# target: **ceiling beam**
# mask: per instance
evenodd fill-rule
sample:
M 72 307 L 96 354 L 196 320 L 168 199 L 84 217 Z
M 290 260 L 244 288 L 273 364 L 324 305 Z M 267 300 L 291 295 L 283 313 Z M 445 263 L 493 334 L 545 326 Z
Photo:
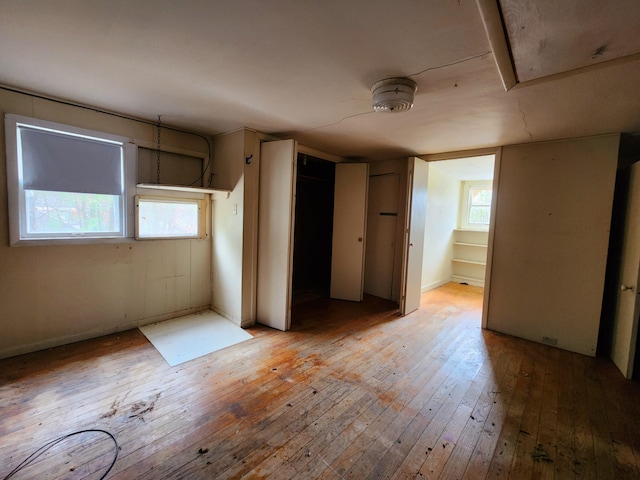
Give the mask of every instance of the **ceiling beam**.
M 498 0 L 476 0 L 484 26 L 493 54 L 495 62 L 505 90 L 508 91 L 518 83 L 514 69 L 498 3 Z

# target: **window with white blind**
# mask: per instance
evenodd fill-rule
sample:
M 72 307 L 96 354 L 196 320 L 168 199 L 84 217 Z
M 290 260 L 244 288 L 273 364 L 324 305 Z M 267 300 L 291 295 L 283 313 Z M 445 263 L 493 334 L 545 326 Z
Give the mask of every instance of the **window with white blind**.
M 51 240 L 122 238 L 127 235 L 127 186 L 131 167 L 126 163 L 128 139 L 40 120 L 14 115 L 5 115 L 11 244 L 18 244 L 36 240 Z

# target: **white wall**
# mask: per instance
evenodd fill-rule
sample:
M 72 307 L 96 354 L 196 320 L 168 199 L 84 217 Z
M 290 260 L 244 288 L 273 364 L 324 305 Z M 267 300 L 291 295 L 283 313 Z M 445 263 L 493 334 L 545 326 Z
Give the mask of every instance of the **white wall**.
M 215 137 L 213 141 L 213 155 L 214 187 L 231 191 L 228 198 L 216 199 L 213 203 L 212 215 L 213 243 L 213 253 L 211 261 L 212 283 L 211 308 L 235 323 L 244 327 L 252 325 L 255 320 L 255 313 L 257 218 L 259 167 L 259 153 L 260 139 L 256 132 L 246 129 L 242 129 L 237 131 Z
M 228 198 L 216 198 L 212 203 L 213 254 L 211 259 L 212 287 L 211 308 L 239 325 L 241 321 L 242 275 L 242 248 L 244 193 L 244 182 L 242 157 L 244 150 L 244 130 L 234 132 L 214 138 L 213 145 L 214 173 L 214 187 L 231 191 Z
M 503 147 L 498 179 L 490 286 L 487 316 L 487 328 L 542 343 L 544 337 L 555 339 L 559 348 L 594 356 L 596 350 L 602 300 L 619 140 L 619 134 L 579 139 Z
M 9 247 L 4 132 L 3 128 L 0 137 L 0 357 L 6 357 L 101 335 L 207 308 L 210 302 L 210 276 L 211 239 L 201 240 L 167 240 L 73 245 Z M 0 91 L 0 110 L 4 113 L 13 113 L 79 127 L 128 137 L 154 143 L 156 139 L 155 126 L 16 93 Z M 162 139 L 163 145 L 206 153 L 206 145 L 201 138 L 163 130 Z
M 452 241 L 453 231 L 457 228 L 460 199 L 460 181 L 430 165 L 427 195 L 427 211 L 425 227 L 425 238 L 422 275 L 422 292 L 430 290 L 450 281 L 451 275 Z

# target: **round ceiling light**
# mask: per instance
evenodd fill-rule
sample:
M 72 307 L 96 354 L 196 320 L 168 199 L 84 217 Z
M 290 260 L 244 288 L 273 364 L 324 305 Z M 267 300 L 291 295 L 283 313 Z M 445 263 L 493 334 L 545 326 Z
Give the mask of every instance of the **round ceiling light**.
M 373 97 L 373 110 L 377 112 L 401 112 L 410 110 L 413 106 L 414 95 L 417 89 L 416 83 L 408 78 L 388 78 L 379 81 L 374 84 L 371 89 Z

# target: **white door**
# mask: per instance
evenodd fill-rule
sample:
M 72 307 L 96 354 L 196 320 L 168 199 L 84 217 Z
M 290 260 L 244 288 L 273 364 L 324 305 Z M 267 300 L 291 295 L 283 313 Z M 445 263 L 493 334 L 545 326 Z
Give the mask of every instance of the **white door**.
M 428 173 L 428 163 L 418 158 L 414 157 L 408 159 L 408 181 L 406 238 L 403 271 L 403 283 L 401 291 L 400 311 L 402 315 L 406 315 L 418 309 L 420 305 L 424 237 L 427 199 Z
M 352 164 L 337 164 L 335 176 L 334 214 L 332 253 L 332 266 L 330 294 L 331 298 L 355 301 L 361 301 L 363 296 L 365 239 L 369 164 L 354 163 Z
M 369 176 L 369 195 L 367 221 L 364 292 L 378 297 L 391 300 L 393 295 L 393 288 L 398 212 L 399 173 Z
M 629 200 L 625 224 L 622 251 L 622 261 L 616 309 L 616 315 L 614 323 L 611 358 L 626 378 L 632 378 L 633 368 L 636 351 L 638 328 L 638 321 L 640 313 L 640 297 L 638 288 L 640 265 L 640 161 L 631 166 L 631 176 L 629 186 Z
M 293 238 L 294 226 L 297 146 L 294 140 L 283 140 L 265 143 L 261 145 L 259 192 L 258 249 L 256 318 L 257 322 L 283 331 L 290 329 L 292 274 Z

